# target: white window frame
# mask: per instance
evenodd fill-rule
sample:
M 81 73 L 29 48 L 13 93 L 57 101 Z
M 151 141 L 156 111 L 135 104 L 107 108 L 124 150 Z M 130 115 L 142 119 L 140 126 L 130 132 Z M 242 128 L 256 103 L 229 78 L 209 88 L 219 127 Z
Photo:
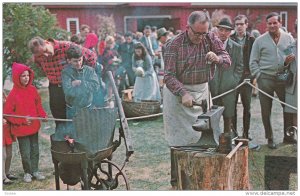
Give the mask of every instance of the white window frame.
M 281 22 L 283 25 L 283 19 L 282 15 L 285 14 L 286 16 L 286 17 L 285 20 L 286 18 L 285 22 L 285 26 L 282 26 L 286 28 L 287 28 L 288 24 L 288 12 L 286 11 L 281 11 L 280 13 L 280 17 L 282 21 Z
M 160 19 L 165 18 L 172 19 L 172 16 L 170 15 L 146 15 L 144 16 L 124 16 L 124 32 L 127 32 L 127 20 L 130 19 Z
M 80 31 L 79 30 L 79 18 L 68 18 L 66 19 L 67 27 L 67 31 L 70 32 L 71 32 L 70 27 L 70 22 L 75 22 L 76 24 L 76 33 L 77 35 Z

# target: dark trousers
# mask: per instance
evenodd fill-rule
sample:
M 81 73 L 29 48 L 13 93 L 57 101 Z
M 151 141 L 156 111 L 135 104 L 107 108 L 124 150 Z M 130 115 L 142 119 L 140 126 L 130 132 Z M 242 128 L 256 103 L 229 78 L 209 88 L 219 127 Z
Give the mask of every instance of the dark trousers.
M 31 174 L 38 171 L 39 155 L 39 150 L 38 133 L 36 133 L 36 134 L 28 136 L 22 137 L 17 137 L 19 145 L 19 148 L 21 156 L 23 168 L 24 172 L 27 173 Z
M 284 102 L 285 100 L 285 85 L 277 82 L 274 76 L 267 75 L 265 74 L 261 74 L 261 75 L 257 81 L 258 87 L 259 88 L 263 91 L 272 96 L 274 96 L 274 92 L 276 93 L 279 99 L 280 100 Z M 273 100 L 260 92 L 259 91 L 259 96 L 261 108 L 261 111 L 262 119 L 265 131 L 265 137 L 268 139 L 273 139 L 273 132 L 271 122 L 271 118 L 272 102 Z M 285 131 L 287 127 L 286 125 L 286 121 L 284 121 L 284 129 Z M 283 118 L 286 119 L 285 117 L 285 113 L 283 113 Z M 284 108 L 284 105 L 281 106 Z
M 246 84 L 242 86 L 237 90 L 236 100 L 236 104 L 234 105 L 237 105 L 239 94 L 241 97 L 241 99 L 243 107 L 243 136 L 247 136 L 248 139 L 248 134 L 250 127 L 250 122 L 251 114 L 250 110 L 251 106 L 252 88 L 252 87 Z M 235 114 L 233 120 L 233 126 L 236 131 L 237 131 L 237 109 L 235 106 Z M 242 83 L 245 78 L 244 76 L 241 81 Z
M 125 66 L 125 67 L 127 74 L 129 82 L 129 86 L 134 86 L 135 81 L 136 77 L 135 74 L 132 69 L 132 68 L 131 64 L 130 66 Z
M 49 90 L 50 108 L 51 112 L 54 118 L 57 118 L 66 119 L 66 106 L 65 97 L 62 86 L 57 85 L 49 84 Z M 57 127 L 59 123 L 65 123 L 60 121 L 55 121 Z

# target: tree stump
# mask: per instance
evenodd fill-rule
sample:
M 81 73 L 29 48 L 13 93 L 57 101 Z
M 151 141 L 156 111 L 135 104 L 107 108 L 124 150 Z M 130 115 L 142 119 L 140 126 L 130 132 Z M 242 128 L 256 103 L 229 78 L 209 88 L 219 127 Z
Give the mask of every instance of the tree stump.
M 249 183 L 248 160 L 248 147 L 241 147 L 233 156 L 231 159 L 225 158 L 227 154 L 223 154 L 216 152 L 208 152 L 198 151 L 188 150 L 184 150 L 184 148 L 174 148 L 174 155 L 175 167 L 177 170 L 177 186 L 179 190 L 249 190 Z

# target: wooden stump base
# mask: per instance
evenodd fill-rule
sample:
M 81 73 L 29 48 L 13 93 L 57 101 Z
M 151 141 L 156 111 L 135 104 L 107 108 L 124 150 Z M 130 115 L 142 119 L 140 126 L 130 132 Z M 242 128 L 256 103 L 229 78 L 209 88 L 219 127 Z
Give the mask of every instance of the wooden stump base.
M 249 190 L 248 156 L 248 147 L 241 147 L 233 156 L 231 159 L 227 159 L 225 154 L 221 154 L 217 152 L 205 152 L 201 151 L 185 150 L 182 148 L 174 148 L 174 155 L 175 167 L 177 170 L 177 184 L 178 190 Z

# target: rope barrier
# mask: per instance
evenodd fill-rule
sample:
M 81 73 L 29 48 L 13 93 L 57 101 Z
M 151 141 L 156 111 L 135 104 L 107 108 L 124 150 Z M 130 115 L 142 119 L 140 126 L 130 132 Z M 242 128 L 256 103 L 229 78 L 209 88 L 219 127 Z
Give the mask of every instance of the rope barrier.
M 17 115 L 3 114 L 3 116 L 19 118 L 25 118 L 35 120 L 41 120 L 56 121 L 71 122 L 74 120 L 70 119 L 66 119 L 50 118 L 33 117 Z M 128 118 L 127 117 L 127 121 L 130 120 L 144 119 L 149 118 L 160 116 L 164 113 L 158 113 L 156 114 L 155 114 L 143 116 Z M 121 119 L 117 119 L 118 121 Z
M 250 79 L 245 79 L 243 82 L 234 88 L 223 93 L 219 95 L 212 98 L 212 100 L 217 99 L 230 93 L 236 90 L 243 85 L 246 84 L 250 85 L 253 89 L 254 88 L 263 94 L 276 101 L 280 103 L 297 111 L 297 108 L 284 102 L 283 102 L 268 94 L 252 84 L 251 85 Z M 34 117 L 17 115 L 3 114 L 3 116 L 21 118 L 25 118 L 35 120 L 61 121 L 66 122 L 71 122 L 74 120 L 70 119 L 64 119 L 52 118 L 48 118 Z M 154 117 L 160 116 L 164 113 L 159 113 L 155 114 L 143 116 L 128 118 L 127 117 L 127 121 L 130 120 L 134 120 L 151 118 Z M 117 119 L 118 121 L 121 119 Z
M 53 118 L 49 118 L 35 117 L 25 116 L 19 115 L 3 114 L 3 116 L 11 117 L 20 118 L 25 118 L 33 120 L 43 120 L 58 121 L 71 122 L 74 120 L 70 119 L 65 119 Z
M 243 81 L 243 82 L 234 88 L 223 93 L 219 95 L 212 98 L 212 100 L 217 99 L 223 96 L 225 96 L 225 95 L 230 93 L 238 89 L 238 88 L 246 83 L 246 80 Z
M 258 88 L 252 84 L 250 84 L 252 83 L 247 81 L 246 83 L 252 87 L 253 88 L 254 88 L 270 98 L 280 103 L 293 109 L 297 111 L 297 108 L 286 103 L 279 100 L 274 97 L 273 97 L 265 92 Z
M 127 121 L 130 120 L 144 119 L 154 117 L 160 116 L 164 113 L 159 113 L 150 115 L 136 117 L 128 118 L 127 117 Z

